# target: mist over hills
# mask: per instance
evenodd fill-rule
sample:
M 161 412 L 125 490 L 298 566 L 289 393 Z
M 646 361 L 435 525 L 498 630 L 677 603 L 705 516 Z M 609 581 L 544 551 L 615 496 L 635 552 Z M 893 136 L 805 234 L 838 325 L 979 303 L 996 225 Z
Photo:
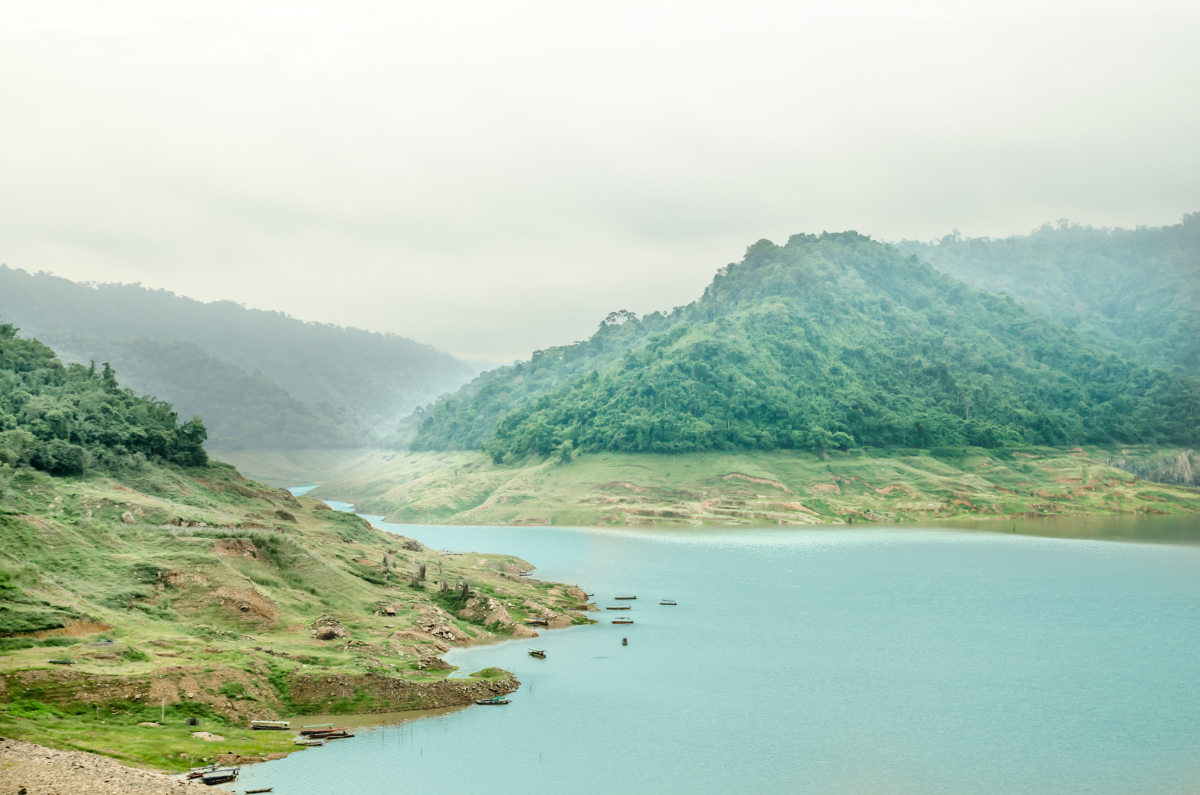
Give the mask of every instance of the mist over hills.
M 407 444 L 416 450 L 485 449 L 498 461 L 508 456 L 584 450 L 681 452 L 697 450 L 971 446 L 1157 442 L 1192 444 L 1200 441 L 1200 380 L 1123 359 L 1007 297 L 981 291 L 889 246 L 853 232 L 794 236 L 783 247 L 764 240 L 750 247 L 743 261 L 720 270 L 699 301 L 668 313 L 638 317 L 615 312 L 588 341 L 536 352 L 531 360 L 488 373 L 416 417 Z
M 206 303 L 137 285 L 78 283 L 46 273 L 33 274 L 0 265 L 0 318 L 21 328 L 23 336 L 37 338 L 56 349 L 64 361 L 112 363 L 129 387 L 172 403 L 183 416 L 198 414 L 205 419 L 214 448 L 236 449 L 243 446 L 280 448 L 357 446 L 371 444 L 417 406 L 454 389 L 478 373 L 478 366 L 404 337 L 299 320 L 281 313 L 250 309 L 229 301 Z
M 954 233 L 929 243 L 903 241 L 895 245 L 903 253 L 917 255 L 938 269 L 991 292 L 1005 292 L 1044 315 L 1080 333 L 1084 338 L 1129 358 L 1200 374 L 1200 213 L 1191 213 L 1176 225 L 1128 230 L 1098 228 L 1065 222 L 1045 225 L 1029 234 L 1000 238 L 964 238 Z

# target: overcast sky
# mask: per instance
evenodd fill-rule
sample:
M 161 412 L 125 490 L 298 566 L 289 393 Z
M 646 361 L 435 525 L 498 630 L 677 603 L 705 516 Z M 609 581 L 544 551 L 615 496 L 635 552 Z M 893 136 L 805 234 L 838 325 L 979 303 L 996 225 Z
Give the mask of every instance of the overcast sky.
M 531 0 L 410 2 L 0 0 L 0 263 L 80 280 L 137 282 L 205 300 L 226 298 L 308 319 L 401 333 L 465 357 L 509 361 L 538 348 L 585 338 L 611 309 L 664 310 L 696 299 L 714 272 L 759 238 L 851 228 L 886 240 L 938 237 L 955 227 L 967 234 L 1007 235 L 1062 217 L 1098 225 L 1169 224 L 1200 205 L 1200 2 L 1183 2 L 732 2 Z

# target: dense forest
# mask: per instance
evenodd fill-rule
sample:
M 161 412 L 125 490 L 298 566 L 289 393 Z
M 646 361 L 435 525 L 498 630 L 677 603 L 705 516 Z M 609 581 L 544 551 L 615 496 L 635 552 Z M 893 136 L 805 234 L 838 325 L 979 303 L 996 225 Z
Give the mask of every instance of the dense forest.
M 180 423 L 176 412 L 166 403 L 120 387 L 110 366 L 63 365 L 51 349 L 38 341 L 19 337 L 11 324 L 0 324 L 0 464 L 12 467 L 28 465 L 55 475 L 81 475 L 93 468 L 114 468 L 142 459 L 158 460 L 186 466 L 204 466 L 209 461 L 203 447 L 207 431 L 199 417 Z
M 460 386 L 480 371 L 477 366 L 401 336 L 297 320 L 281 313 L 252 310 L 228 301 L 205 303 L 136 285 L 77 283 L 45 273 L 35 274 L 0 266 L 0 318 L 54 347 L 66 361 L 118 363 L 125 380 L 212 420 L 214 440 L 219 447 L 262 446 L 278 448 L 363 445 L 394 429 L 397 421 L 416 407 Z
M 1126 361 L 1032 312 L 1011 298 L 980 291 L 884 244 L 849 233 L 793 236 L 783 248 L 763 240 L 751 247 L 743 261 L 721 269 L 700 300 L 664 316 L 612 315 L 589 341 L 536 354 L 531 362 L 490 373 L 423 413 L 410 444 L 415 449 L 485 448 L 497 459 L 529 453 L 570 455 L 573 450 L 656 451 L 803 448 L 982 446 L 1132 442 L 1200 443 L 1200 380 Z
M 999 239 L 964 238 L 955 233 L 928 244 L 906 241 L 896 245 L 905 254 L 915 254 L 941 270 L 991 292 L 1004 292 L 1031 306 L 1040 313 L 1079 332 L 1084 338 L 1129 358 L 1200 374 L 1200 212 L 1185 216 L 1181 224 L 1157 228 L 1101 229 L 1065 222 L 1041 227 L 1030 234 Z

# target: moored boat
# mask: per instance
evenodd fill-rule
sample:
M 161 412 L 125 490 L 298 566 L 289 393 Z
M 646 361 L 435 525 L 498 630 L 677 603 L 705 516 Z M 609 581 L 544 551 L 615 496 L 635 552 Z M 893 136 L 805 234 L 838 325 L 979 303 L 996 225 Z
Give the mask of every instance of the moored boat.
M 253 730 L 290 730 L 291 726 L 289 721 L 266 720 L 252 720 L 249 727 Z
M 635 600 L 637 599 L 636 595 L 618 595 L 613 597 L 616 600 Z
M 546 659 L 546 653 L 544 650 L 534 649 L 529 649 L 528 652 L 530 656 L 540 659 Z
M 668 599 L 664 599 L 660 601 L 660 605 L 664 605 L 675 606 L 677 605 L 676 601 Z
M 623 611 L 631 609 L 631 606 L 621 605 L 623 606 L 606 606 L 606 610 Z
M 199 777 L 200 782 L 206 785 L 211 786 L 217 784 L 230 782 L 236 780 L 239 772 L 239 768 L 219 768 L 208 772 Z
M 479 699 L 474 702 L 478 705 L 505 705 L 510 703 L 510 699 L 506 699 L 501 696 L 497 696 L 491 698 Z
M 324 745 L 324 740 L 310 737 L 298 737 L 293 740 L 293 744 L 301 746 L 312 747 L 318 747 Z
M 617 619 L 610 622 L 613 624 L 633 624 L 634 620 L 630 618 L 620 618 L 622 619 Z

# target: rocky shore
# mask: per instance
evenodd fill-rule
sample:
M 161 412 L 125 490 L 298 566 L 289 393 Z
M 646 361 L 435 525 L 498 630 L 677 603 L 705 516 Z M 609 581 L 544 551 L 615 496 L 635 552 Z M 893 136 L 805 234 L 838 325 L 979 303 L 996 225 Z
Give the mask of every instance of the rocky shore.
M 31 743 L 3 738 L 0 742 L 0 793 L 7 795 L 194 795 L 213 792 L 215 788 L 175 779 L 164 774 L 128 767 L 112 759 L 90 753 L 56 750 Z

